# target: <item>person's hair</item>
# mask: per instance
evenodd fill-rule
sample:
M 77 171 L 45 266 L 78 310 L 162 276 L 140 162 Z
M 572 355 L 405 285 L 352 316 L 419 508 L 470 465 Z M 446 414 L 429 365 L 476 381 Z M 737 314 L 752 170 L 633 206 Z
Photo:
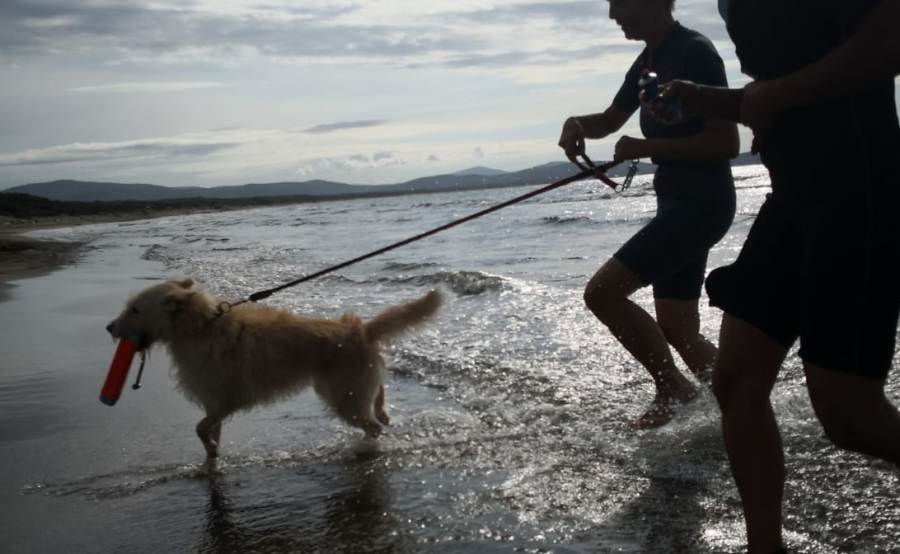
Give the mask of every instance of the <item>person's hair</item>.
M 670 11 L 674 11 L 675 0 L 667 0 L 667 4 Z

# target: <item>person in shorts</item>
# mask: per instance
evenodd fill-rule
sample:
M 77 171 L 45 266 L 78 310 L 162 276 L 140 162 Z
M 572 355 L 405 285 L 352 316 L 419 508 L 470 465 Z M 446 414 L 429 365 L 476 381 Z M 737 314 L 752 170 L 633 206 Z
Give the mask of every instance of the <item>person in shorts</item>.
M 699 304 L 709 250 L 727 233 L 735 214 L 735 193 L 729 160 L 738 154 L 739 142 L 735 123 L 696 116 L 676 125 L 664 125 L 649 117 L 641 105 L 639 81 L 646 72 L 655 72 L 660 83 L 679 78 L 716 86 L 727 86 L 723 62 L 711 42 L 704 36 L 679 24 L 673 17 L 674 0 L 609 0 L 609 16 L 620 25 L 627 39 L 645 41 L 646 46 L 626 74 L 623 84 L 608 109 L 601 113 L 567 118 L 558 143 L 573 162 L 584 153 L 585 139 L 600 139 L 620 129 L 635 111 L 641 109 L 641 127 L 645 140 L 624 136 L 616 143 L 615 156 L 618 160 L 650 158 L 657 166 L 653 184 L 657 201 L 657 215 L 620 248 L 592 277 L 585 288 L 584 299 L 589 309 L 648 371 L 655 382 L 656 394 L 650 408 L 634 422 L 637 429 L 662 426 L 672 418 L 675 407 L 696 397 L 696 386 L 678 370 L 669 347 L 670 343 L 699 380 L 708 380 L 716 355 L 716 347 L 700 333 Z M 656 319 L 628 298 L 635 292 L 648 285 L 653 285 Z
M 705 285 L 712 304 L 724 310 L 713 388 L 722 411 L 722 427 L 731 467 L 743 504 L 750 552 L 784 552 L 781 512 L 785 474 L 782 443 L 769 397 L 782 363 L 797 340 L 812 406 L 828 438 L 838 447 L 865 453 L 900 465 L 900 414 L 884 394 L 885 382 L 894 357 L 900 299 L 900 167 L 900 140 L 894 80 L 900 69 L 900 2 L 893 0 L 718 0 L 743 71 L 755 80 L 741 90 L 717 89 L 679 81 L 664 86 L 653 111 L 665 119 L 676 101 L 685 113 L 738 119 L 754 129 L 754 144 L 771 175 L 772 191 L 764 202 L 735 263 L 711 272 Z

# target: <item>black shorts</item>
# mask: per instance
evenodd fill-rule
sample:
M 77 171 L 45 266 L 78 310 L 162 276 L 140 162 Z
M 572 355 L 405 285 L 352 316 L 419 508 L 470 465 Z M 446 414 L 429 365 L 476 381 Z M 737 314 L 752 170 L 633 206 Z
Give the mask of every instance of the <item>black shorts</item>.
M 646 285 L 653 285 L 654 298 L 682 300 L 695 300 L 700 298 L 704 280 L 709 250 L 725 235 L 733 220 L 735 211 L 735 196 L 729 173 L 728 183 L 718 183 L 714 189 L 708 188 L 704 194 L 672 195 L 657 189 L 657 215 L 630 239 L 613 256 L 639 276 Z M 691 186 L 690 182 L 676 186 Z
M 754 326 L 788 349 L 799 337 L 801 345 L 799 355 L 806 362 L 822 367 L 883 380 L 890 369 L 895 345 L 900 297 L 900 226 L 896 222 L 896 192 L 879 195 L 848 182 L 839 188 L 825 187 L 821 182 L 810 185 L 820 187 L 802 200 L 777 192 L 768 195 L 735 263 L 712 271 L 705 285 L 712 305 Z

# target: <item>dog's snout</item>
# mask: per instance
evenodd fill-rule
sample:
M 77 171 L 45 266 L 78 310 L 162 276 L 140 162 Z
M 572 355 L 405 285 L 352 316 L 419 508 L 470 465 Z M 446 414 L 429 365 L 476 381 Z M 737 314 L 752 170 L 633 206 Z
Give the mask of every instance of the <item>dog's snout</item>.
M 106 327 L 106 329 L 111 335 L 114 334 L 115 326 L 115 321 L 111 321 Z

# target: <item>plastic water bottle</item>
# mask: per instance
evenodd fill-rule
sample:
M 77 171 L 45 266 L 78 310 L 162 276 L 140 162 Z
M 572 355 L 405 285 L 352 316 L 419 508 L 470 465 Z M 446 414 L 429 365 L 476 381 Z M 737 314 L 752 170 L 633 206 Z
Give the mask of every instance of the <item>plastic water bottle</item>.
M 111 363 L 107 376 L 100 393 L 100 401 L 106 405 L 113 406 L 119 398 L 124 385 L 135 354 L 138 348 L 139 337 L 124 337 L 120 339 Z

